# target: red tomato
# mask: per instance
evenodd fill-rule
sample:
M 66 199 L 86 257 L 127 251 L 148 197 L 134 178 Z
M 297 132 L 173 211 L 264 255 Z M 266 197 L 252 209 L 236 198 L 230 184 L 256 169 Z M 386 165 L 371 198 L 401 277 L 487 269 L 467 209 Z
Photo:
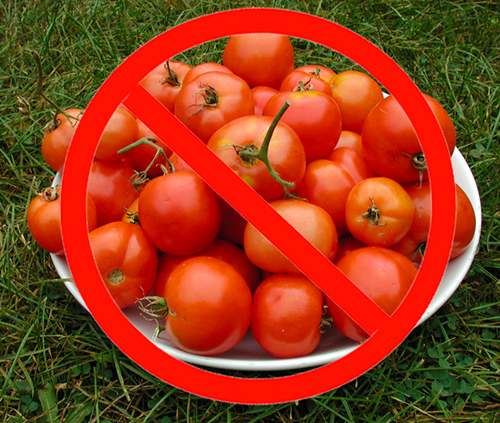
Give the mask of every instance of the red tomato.
M 106 224 L 96 229 L 89 234 L 90 243 L 97 267 L 110 294 L 121 309 L 135 304 L 138 299 L 147 295 L 152 288 L 155 280 L 158 258 L 156 250 L 140 226 L 119 221 Z
M 223 54 L 223 64 L 247 82 L 252 87 L 263 85 L 278 89 L 282 81 L 294 68 L 294 51 L 289 37 L 284 35 L 276 34 L 255 33 L 251 34 L 242 34 L 231 36 L 226 45 Z
M 297 188 L 297 194 L 308 201 L 321 207 L 329 213 L 333 220 L 338 234 L 340 236 L 347 232 L 345 213 L 345 207 L 348 195 L 355 184 L 354 180 L 349 174 L 340 164 L 324 159 L 318 159 L 308 164 L 303 178 Z
M 360 248 L 368 246 L 353 236 L 348 232 L 341 237 L 339 237 L 337 254 L 335 256 L 333 261 L 335 264 L 344 256 L 351 251 Z
M 183 83 L 185 85 L 192 81 L 196 77 L 204 73 L 215 71 L 231 74 L 234 74 L 230 69 L 223 65 L 217 63 L 211 62 L 206 62 L 193 67 L 187 73 L 184 78 Z
M 230 242 L 220 239 L 216 239 L 212 244 L 205 249 L 192 255 L 186 256 L 176 256 L 165 254 L 160 258 L 156 281 L 154 288 L 154 295 L 159 296 L 164 296 L 166 286 L 169 278 L 174 269 L 182 262 L 192 257 L 205 256 L 214 257 L 224 261 L 232 265 L 243 277 L 247 283 L 252 293 L 254 292 L 260 282 L 261 277 L 259 269 L 249 261 L 243 249 Z
M 279 91 L 296 91 L 300 90 L 309 91 L 315 91 L 322 92 L 327 95 L 331 96 L 332 90 L 328 82 L 325 81 L 319 77 L 301 70 L 294 70 L 285 77 L 280 87 Z
M 138 211 L 138 203 L 139 197 L 137 197 L 129 206 L 125 208 L 121 221 L 128 223 L 134 223 L 139 224 Z
M 254 103 L 251 90 L 247 83 L 237 76 L 221 72 L 209 72 L 200 75 L 182 88 L 177 96 L 175 108 L 175 116 L 206 144 L 213 133 L 230 121 L 243 116 L 254 114 Z
M 94 160 L 91 169 L 89 178 L 88 191 L 95 203 L 98 217 L 98 225 L 100 226 L 109 222 L 122 220 L 123 215 L 123 207 L 128 207 L 139 195 L 129 180 L 135 175 L 133 168 L 128 164 L 124 162 L 110 162 Z
M 259 194 L 268 201 L 284 197 L 285 193 L 283 186 L 273 178 L 264 162 L 243 156 L 235 150 L 234 146 L 240 146 L 249 148 L 254 145 L 256 151 L 261 147 L 273 119 L 268 116 L 258 116 L 252 115 L 236 119 L 226 124 L 211 137 L 207 145 L 213 152 Z M 306 165 L 304 148 L 297 134 L 286 124 L 279 121 L 275 128 L 269 145 L 268 156 L 271 165 L 283 180 L 296 184 L 302 179 Z
M 341 110 L 342 116 L 342 125 L 343 129 L 359 133 L 361 132 L 364 121 L 369 112 L 384 98 L 381 88 L 374 79 L 362 72 L 352 70 L 342 72 L 333 77 L 330 81 L 332 88 L 332 95 Z
M 278 93 L 278 90 L 270 87 L 262 86 L 258 86 L 251 89 L 254 101 L 255 106 L 254 107 L 254 115 L 262 115 L 262 112 L 268 100 L 273 96 Z
M 336 72 L 324 66 L 320 65 L 303 65 L 305 66 L 300 66 L 294 69 L 306 72 L 320 78 L 326 82 L 330 83 L 331 79 L 336 75 Z
M 338 269 L 345 275 L 383 310 L 391 316 L 403 300 L 408 292 L 417 274 L 417 269 L 407 257 L 390 249 L 381 247 L 363 247 L 351 251 L 337 262 Z M 368 335 L 356 322 L 334 303 L 328 296 L 326 302 L 335 327 L 344 335 L 356 341 L 361 342 L 368 339 Z
M 334 222 L 328 213 L 319 206 L 301 200 L 291 199 L 276 200 L 269 203 L 284 219 L 323 254 L 327 257 L 334 255 L 337 248 L 338 238 Z M 262 269 L 274 273 L 280 273 L 301 274 L 300 270 L 291 262 L 253 226 L 248 222 L 244 234 L 244 248 L 250 261 Z
M 363 155 L 361 155 L 358 151 L 348 147 L 335 148 L 335 149 L 325 156 L 325 158 L 332 161 L 340 164 L 352 177 L 355 183 L 357 183 L 365 179 L 377 176 L 368 164 Z
M 342 130 L 339 140 L 335 148 L 347 147 L 351 148 L 355 150 L 362 155 L 364 154 L 362 147 L 362 140 L 361 135 L 351 131 Z
M 243 246 L 243 236 L 247 221 L 228 203 L 220 197 L 218 197 L 222 215 L 220 228 L 219 230 L 218 237 L 238 245 Z
M 255 339 L 263 349 L 273 356 L 281 358 L 289 358 L 305 356 L 313 351 L 317 346 L 321 338 L 321 328 L 324 300 L 322 292 L 306 277 L 283 274 L 271 276 L 264 280 L 255 292 L 253 299 L 251 331 Z
M 168 313 L 165 330 L 169 338 L 179 349 L 192 353 L 202 355 L 213 355 L 220 354 L 229 350 L 241 340 L 248 330 L 251 319 L 252 297 L 250 290 L 244 279 L 234 267 L 219 259 L 213 257 L 199 256 L 183 261 L 171 274 L 165 292 L 165 296 L 168 307 Z
M 366 159 L 373 170 L 379 175 L 388 177 L 400 183 L 405 183 L 428 179 L 425 160 L 419 141 L 408 117 L 393 96 L 389 96 L 377 104 L 367 116 L 362 131 L 362 141 Z M 437 101 L 428 95 L 423 95 L 431 107 L 443 132 L 451 156 L 456 143 L 456 135 L 453 123 L 446 111 Z
M 65 110 L 64 113 L 57 114 L 56 118 L 57 126 L 51 124 L 45 131 L 42 139 L 41 150 L 44 160 L 51 169 L 57 172 L 62 172 L 64 165 L 68 149 L 80 118 L 83 111 L 82 109 L 74 108 Z M 74 117 L 68 119 L 66 115 Z
M 431 189 L 429 181 L 424 181 L 421 185 L 418 183 L 411 183 L 404 185 L 405 190 L 410 196 L 415 207 L 415 211 L 411 227 L 406 237 L 399 243 L 393 246 L 393 248 L 418 262 L 420 261 L 429 234 L 431 214 Z M 465 251 L 474 237 L 476 220 L 474 210 L 469 198 L 459 185 L 456 183 L 456 217 L 455 230 L 450 257 L 450 260 L 459 256 Z
M 349 194 L 346 204 L 346 222 L 350 233 L 363 242 L 368 245 L 384 247 L 388 247 L 398 242 L 408 233 L 413 220 L 414 208 L 411 198 L 401 185 L 391 179 L 382 177 L 375 177 L 366 179 L 356 184 Z
M 141 225 L 147 235 L 158 249 L 166 253 L 176 255 L 186 255 L 193 254 L 209 246 L 215 239 L 219 230 L 221 218 L 220 208 L 216 196 L 209 186 L 195 173 L 191 171 L 180 171 L 163 175 L 153 179 L 144 187 L 139 198 L 138 212 Z
M 122 161 L 128 154 L 128 152 L 120 155 L 118 151 L 137 140 L 138 131 L 136 118 L 128 111 L 119 107 L 113 114 L 107 124 L 101 137 L 95 153 L 95 158 L 100 160 L 109 161 Z
M 36 197 L 31 200 L 27 210 L 27 222 L 30 232 L 37 243 L 45 250 L 53 254 L 60 255 L 64 255 L 64 248 L 62 238 L 60 204 L 60 188 L 57 186 L 44 189 Z M 97 214 L 95 205 L 91 196 L 87 193 L 87 222 L 88 230 L 91 231 L 97 227 Z
M 191 68 L 189 65 L 179 61 L 167 61 L 167 62 L 160 64 L 143 79 L 140 84 L 152 95 L 170 111 L 173 113 L 175 106 L 175 101 L 181 87 L 182 87 L 184 78 Z
M 147 145 L 139 145 L 130 150 L 129 151 L 126 156 L 126 160 L 136 171 L 141 172 L 145 170 L 150 164 L 152 162 L 157 151 L 154 147 Z M 156 139 L 156 145 L 162 148 L 168 158 L 172 153 L 169 147 L 161 140 L 141 121 L 137 119 L 137 140 L 147 137 Z M 147 176 L 151 178 L 164 174 L 160 166 L 161 165 L 166 166 L 166 160 L 160 155 L 148 171 Z
M 274 117 L 285 103 L 287 100 L 291 104 L 284 114 L 280 121 L 290 125 L 295 131 L 303 143 L 306 154 L 306 158 L 307 162 L 321 158 L 334 149 L 339 139 L 342 128 L 342 119 L 339 108 L 332 97 L 320 92 L 312 91 L 307 91 L 303 92 L 297 91 L 295 92 L 281 92 L 272 97 L 267 103 L 263 111 L 263 115 Z

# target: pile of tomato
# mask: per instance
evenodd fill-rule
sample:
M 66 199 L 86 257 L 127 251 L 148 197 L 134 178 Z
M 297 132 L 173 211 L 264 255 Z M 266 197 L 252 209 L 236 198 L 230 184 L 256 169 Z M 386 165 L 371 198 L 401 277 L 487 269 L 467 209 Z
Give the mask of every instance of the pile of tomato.
M 386 313 L 392 314 L 404 298 L 415 277 L 425 249 L 430 223 L 430 188 L 422 148 L 405 113 L 393 97 L 384 95 L 380 85 L 366 73 L 353 70 L 338 73 L 324 66 L 313 64 L 294 68 L 294 50 L 289 37 L 270 33 L 231 36 L 224 49 L 222 64 L 205 63 L 192 67 L 180 61 L 169 60 L 150 72 L 140 84 L 213 152 L 218 158 L 267 201 L 269 205 L 330 260 Z M 329 298 L 253 226 L 240 215 L 169 148 L 169 139 L 160 139 L 123 105 L 114 112 L 100 139 L 89 176 L 87 210 L 89 236 L 98 269 L 116 304 L 122 309 L 140 303 L 142 308 L 163 321 L 167 337 L 180 349 L 194 354 L 215 355 L 232 349 L 249 330 L 260 346 L 274 357 L 297 357 L 312 353 L 330 324 L 350 339 L 362 342 L 369 335 Z M 60 187 L 45 190 L 30 203 L 27 216 L 31 233 L 40 246 L 54 254 L 64 255 L 59 216 Z M 42 155 L 54 172 L 62 172 L 67 151 L 83 110 L 69 109 L 57 115 L 52 127 L 46 130 L 42 142 Z M 474 236 L 475 220 L 472 204 L 457 184 L 457 223 L 450 260 L 465 251 Z M 455 130 L 449 115 L 435 99 L 426 96 L 446 139 L 450 156 L 455 148 Z

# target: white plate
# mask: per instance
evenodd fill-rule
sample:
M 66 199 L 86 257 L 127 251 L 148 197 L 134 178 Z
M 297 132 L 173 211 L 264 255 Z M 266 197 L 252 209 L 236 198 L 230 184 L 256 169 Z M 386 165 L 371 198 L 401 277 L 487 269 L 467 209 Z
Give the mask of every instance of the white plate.
M 331 329 L 324 334 L 319 345 L 314 352 L 305 357 L 289 359 L 280 359 L 274 358 L 265 352 L 256 342 L 250 333 L 233 349 L 221 355 L 210 357 L 197 356 L 179 350 L 162 334 L 155 342 L 157 346 L 176 358 L 192 364 L 214 368 L 249 371 L 276 371 L 308 368 L 326 364 L 334 361 L 346 355 L 356 348 L 359 344 L 344 337 L 336 330 Z M 476 216 L 476 233 L 466 252 L 450 262 L 434 297 L 418 324 L 422 323 L 438 310 L 452 295 L 465 277 L 471 265 L 478 246 L 481 227 L 481 210 L 480 197 L 474 177 L 464 158 L 456 148 L 452 157 L 455 181 L 465 192 L 472 202 Z M 60 277 L 70 281 L 65 282 L 67 288 L 79 303 L 88 310 L 74 282 L 65 258 L 51 255 L 55 267 Z M 133 324 L 149 339 L 151 339 L 156 323 L 141 316 L 137 307 L 133 306 L 123 310 Z M 62 177 L 58 174 L 54 180 L 53 184 L 60 183 Z

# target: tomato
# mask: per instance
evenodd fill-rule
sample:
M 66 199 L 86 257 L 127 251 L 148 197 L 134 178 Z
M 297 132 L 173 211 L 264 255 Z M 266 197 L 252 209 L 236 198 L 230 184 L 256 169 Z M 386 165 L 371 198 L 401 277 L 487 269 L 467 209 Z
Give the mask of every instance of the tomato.
M 128 153 L 118 154 L 118 151 L 132 143 L 137 141 L 138 131 L 136 118 L 128 111 L 120 107 L 115 110 L 107 124 L 102 134 L 95 153 L 95 158 L 107 161 L 121 161 L 126 157 Z
M 237 152 L 234 146 L 240 146 L 257 150 L 261 147 L 273 119 L 272 117 L 251 115 L 236 119 L 226 124 L 211 137 L 207 144 L 208 148 L 212 151 L 249 185 L 267 201 L 284 197 L 285 193 L 283 186 L 272 177 L 265 163 L 252 157 L 244 156 L 242 152 Z M 269 146 L 268 157 L 272 167 L 284 181 L 296 184 L 302 179 L 306 164 L 305 152 L 301 141 L 293 129 L 280 121 L 275 128 Z
M 251 90 L 247 83 L 237 76 L 221 72 L 208 72 L 198 76 L 180 90 L 176 100 L 175 111 L 175 116 L 183 123 L 197 136 L 206 143 L 213 133 L 230 121 L 240 117 L 254 114 L 254 102 Z
M 129 206 L 139 195 L 129 180 L 135 175 L 133 168 L 128 164 L 124 162 L 108 162 L 94 159 L 89 176 L 88 191 L 96 205 L 99 226 L 109 222 L 122 220 L 124 208 Z
M 415 211 L 411 227 L 406 237 L 392 248 L 419 262 L 421 259 L 429 233 L 431 216 L 431 189 L 429 181 L 424 181 L 421 185 L 418 183 L 411 183 L 404 185 L 405 190 L 410 196 L 415 207 Z M 476 221 L 474 210 L 469 198 L 459 185 L 455 183 L 456 195 L 456 219 L 454 236 L 450 256 L 450 260 L 459 256 L 465 251 L 474 237 Z
M 204 73 L 215 71 L 231 74 L 234 74 L 230 69 L 223 65 L 217 63 L 211 62 L 206 62 L 193 67 L 190 69 L 184 77 L 183 84 L 187 84 L 195 78 L 200 75 Z
M 397 101 L 393 96 L 389 96 L 377 104 L 366 117 L 361 134 L 366 159 L 373 170 L 379 175 L 388 177 L 400 183 L 405 183 L 428 179 L 425 160 L 417 135 L 404 111 Z M 423 94 L 431 107 L 443 132 L 450 156 L 454 150 L 456 142 L 456 135 L 453 123 L 443 106 L 430 96 Z
M 218 237 L 238 245 L 243 246 L 243 236 L 247 221 L 228 203 L 220 197 L 218 197 L 221 211 L 221 222 Z
M 165 297 L 168 307 L 165 330 L 170 340 L 181 350 L 200 355 L 216 355 L 227 351 L 236 345 L 246 333 L 250 325 L 252 304 L 252 297 L 249 287 L 238 271 L 231 265 L 215 257 L 199 256 L 184 261 L 171 273 L 165 292 Z
M 147 75 L 140 83 L 145 89 L 171 112 L 174 112 L 176 98 L 183 84 L 184 77 L 189 71 L 192 68 L 184 62 L 170 60 L 160 64 Z
M 287 100 L 291 104 L 284 114 L 280 121 L 290 125 L 295 131 L 303 143 L 306 154 L 306 158 L 307 162 L 321 158 L 334 149 L 339 139 L 342 128 L 342 119 L 339 108 L 332 97 L 320 92 L 314 91 L 306 91 L 304 92 L 296 91 L 294 92 L 281 92 L 272 97 L 267 103 L 263 111 L 263 115 L 274 117 L 285 103 Z
M 356 249 L 348 253 L 337 262 L 338 269 L 346 276 L 382 309 L 387 315 L 392 315 L 406 296 L 417 274 L 417 269 L 409 259 L 401 254 L 388 248 L 368 246 Z M 326 303 L 335 327 L 345 336 L 361 343 L 370 336 L 349 316 L 327 296 Z
M 106 224 L 89 233 L 89 239 L 97 267 L 107 288 L 118 307 L 122 309 L 135 304 L 138 299 L 147 295 L 152 288 L 155 280 L 158 258 L 156 250 L 140 226 L 119 221 Z
M 314 65 L 306 65 L 295 68 L 295 70 L 299 71 L 303 71 L 313 75 L 320 78 L 326 82 L 330 83 L 330 81 L 337 73 L 331 69 L 321 65 Z
M 321 328 L 324 300 L 322 293 L 307 277 L 282 274 L 267 277 L 256 290 L 253 299 L 251 331 L 258 344 L 271 355 L 281 358 L 289 358 L 305 356 L 313 351 L 317 346 L 321 338 Z
M 306 91 L 315 91 L 322 92 L 327 95 L 331 96 L 332 90 L 328 82 L 325 81 L 319 77 L 301 70 L 294 70 L 285 77 L 280 87 L 279 91 L 296 91 L 303 88 Z
M 223 56 L 223 64 L 230 69 L 237 75 L 244 79 L 251 87 L 260 86 L 269 86 L 278 90 L 282 81 L 294 68 L 294 51 L 289 36 L 279 34 L 257 33 L 250 34 L 241 34 L 231 36 L 224 49 Z
M 126 156 L 126 160 L 136 171 L 141 172 L 147 168 L 153 160 L 158 150 L 152 146 L 146 145 L 139 145 L 128 151 Z M 137 119 L 137 140 L 147 137 L 156 139 L 156 145 L 162 148 L 168 158 L 172 153 L 171 149 L 160 139 L 141 121 Z M 151 178 L 162 175 L 163 173 L 160 164 L 166 166 L 166 161 L 160 154 L 154 163 L 147 172 L 147 176 Z
M 284 219 L 322 253 L 327 257 L 334 256 L 337 248 L 338 237 L 334 222 L 328 213 L 319 206 L 305 201 L 292 199 L 276 200 L 269 203 Z M 258 231 L 255 227 L 248 223 L 244 233 L 244 248 L 250 261 L 262 269 L 274 273 L 280 273 L 301 274 L 300 270 Z
M 347 228 L 345 219 L 345 207 L 348 195 L 355 184 L 354 180 L 349 174 L 340 164 L 324 159 L 319 159 L 309 163 L 306 168 L 305 174 L 297 188 L 297 192 L 298 196 L 307 200 L 311 203 L 318 205 L 328 212 L 334 221 L 338 236 L 340 236 L 347 232 Z
M 254 107 L 254 115 L 262 115 L 262 112 L 268 100 L 273 96 L 278 93 L 278 90 L 270 87 L 262 86 L 258 86 L 251 89 L 254 101 L 255 106 Z
M 219 231 L 221 216 L 219 205 L 215 194 L 209 186 L 193 171 L 180 171 L 160 176 L 151 180 L 143 189 L 139 198 L 138 211 L 141 225 L 147 235 L 158 249 L 166 253 L 176 255 L 186 255 L 193 254 L 209 246 L 215 239 Z
M 62 237 L 60 202 L 60 188 L 57 186 L 44 189 L 37 196 L 31 200 L 27 210 L 27 223 L 31 234 L 39 246 L 53 254 L 60 255 L 64 255 L 64 249 Z M 91 196 L 87 193 L 87 222 L 88 230 L 91 231 L 97 227 L 97 214 L 95 205 Z
M 335 148 L 347 147 L 351 148 L 355 150 L 362 155 L 364 154 L 362 147 L 362 139 L 360 134 L 350 131 L 342 130 L 339 140 Z
M 259 269 L 249 261 L 243 249 L 230 242 L 220 239 L 216 239 L 212 244 L 200 252 L 187 256 L 176 256 L 165 254 L 160 258 L 156 281 L 154 288 L 154 295 L 159 296 L 164 296 L 166 286 L 169 278 L 174 269 L 181 263 L 191 257 L 204 256 L 214 257 L 224 261 L 232 265 L 243 277 L 247 283 L 252 293 L 254 292 L 260 282 L 261 277 Z
M 382 90 L 376 81 L 365 73 L 357 71 L 352 70 L 342 72 L 333 77 L 330 81 L 332 88 L 332 95 L 341 110 L 342 116 L 342 125 L 343 129 L 359 133 L 361 132 L 364 121 L 369 112 L 384 98 Z
M 351 176 L 356 183 L 357 183 L 365 179 L 377 176 L 375 172 L 371 168 L 365 158 L 355 149 L 348 147 L 335 148 L 335 149 L 325 156 L 324 158 L 340 164 Z
M 128 223 L 139 223 L 138 212 L 138 205 L 139 197 L 137 197 L 129 206 L 124 209 L 123 216 L 121 220 L 122 221 Z
M 346 204 L 346 223 L 350 233 L 361 241 L 368 245 L 386 247 L 393 245 L 400 241 L 409 231 L 413 220 L 414 208 L 411 198 L 401 185 L 391 179 L 382 177 L 375 177 L 366 179 L 356 184 L 349 194 Z
M 360 248 L 368 246 L 353 236 L 348 232 L 343 235 L 343 236 L 339 237 L 338 244 L 338 249 L 333 261 L 335 264 L 344 256 L 351 251 Z
M 68 149 L 83 111 L 82 109 L 76 108 L 66 109 L 63 113 L 57 114 L 55 122 L 57 125 L 53 124 L 49 125 L 45 131 L 42 139 L 41 150 L 43 158 L 49 167 L 56 172 L 62 172 L 64 165 Z M 69 118 L 66 115 L 73 116 Z

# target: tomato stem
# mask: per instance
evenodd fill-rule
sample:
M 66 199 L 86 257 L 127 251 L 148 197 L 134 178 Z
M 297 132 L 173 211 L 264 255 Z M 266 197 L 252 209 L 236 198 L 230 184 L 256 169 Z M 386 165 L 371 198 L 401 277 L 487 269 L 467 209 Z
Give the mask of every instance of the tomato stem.
M 122 154 L 140 145 L 148 145 L 156 149 L 156 152 L 154 157 L 147 167 L 143 171 L 137 172 L 132 176 L 131 181 L 133 185 L 136 189 L 148 181 L 147 173 L 153 165 L 160 155 L 164 158 L 167 164 L 168 168 L 167 173 L 175 173 L 175 167 L 169 160 L 165 153 L 164 149 L 156 144 L 158 139 L 151 137 L 144 137 L 133 143 L 132 143 L 118 151 L 118 154 Z
M 39 196 L 45 201 L 49 202 L 54 201 L 58 199 L 60 195 L 59 190 L 61 186 L 59 185 L 54 185 L 56 186 L 47 187 L 41 190 L 41 192 L 37 195 Z
M 164 77 L 160 82 L 162 84 L 168 84 L 174 87 L 179 87 L 181 84 L 178 77 L 176 72 L 171 69 L 169 65 L 169 61 L 166 61 L 164 66 L 168 72 L 168 76 Z
M 252 144 L 247 146 L 233 146 L 241 159 L 250 164 L 254 164 L 258 160 L 262 161 L 266 166 L 271 175 L 276 181 L 282 185 L 287 196 L 290 195 L 290 189 L 293 190 L 295 185 L 291 182 L 286 181 L 282 179 L 272 166 L 269 159 L 269 147 L 273 133 L 279 121 L 290 105 L 290 101 L 286 101 L 274 118 L 267 132 L 260 148 Z
M 412 155 L 403 152 L 402 154 L 406 156 L 407 157 L 411 158 L 413 167 L 417 169 L 419 172 L 419 178 L 420 186 L 422 185 L 423 179 L 423 172 L 428 169 L 427 168 L 426 160 L 423 152 L 420 152 Z
M 299 85 L 294 88 L 293 91 L 304 92 L 313 90 L 313 85 L 311 84 L 312 76 L 309 80 L 304 83 L 305 82 L 301 80 L 299 81 Z
M 202 106 L 198 110 L 190 115 L 191 116 L 198 114 L 204 110 L 208 107 L 216 107 L 219 102 L 219 97 L 214 87 L 210 86 L 209 84 L 203 83 L 198 83 L 200 89 L 195 95 L 195 103 L 189 106 L 191 107 L 196 106 Z M 200 103 L 196 103 L 196 97 L 201 94 L 204 102 Z
M 139 309 L 148 316 L 149 316 L 155 319 L 160 318 L 164 318 L 168 316 L 169 311 L 167 303 L 165 298 L 160 296 L 146 296 L 137 300 Z M 141 301 L 146 301 L 145 306 Z
M 374 199 L 370 198 L 372 205 L 368 207 L 368 211 L 362 214 L 362 217 L 368 219 L 370 224 L 378 226 L 385 225 L 387 224 L 385 223 L 381 223 L 379 222 L 380 216 L 380 210 L 375 206 Z

